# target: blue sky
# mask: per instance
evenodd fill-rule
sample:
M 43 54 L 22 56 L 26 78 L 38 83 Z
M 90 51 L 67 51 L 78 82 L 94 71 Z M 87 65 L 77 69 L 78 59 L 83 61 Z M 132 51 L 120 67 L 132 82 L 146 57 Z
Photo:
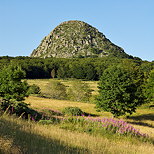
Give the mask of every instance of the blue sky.
M 79 20 L 84 21 L 95 27 L 114 43 L 124 49 L 126 53 L 150 61 L 154 60 L 154 0 L 0 0 L 0 56 L 29 56 L 32 51 L 38 46 L 43 38 L 50 33 L 51 29 L 52 30 L 63 21 L 74 20 Z

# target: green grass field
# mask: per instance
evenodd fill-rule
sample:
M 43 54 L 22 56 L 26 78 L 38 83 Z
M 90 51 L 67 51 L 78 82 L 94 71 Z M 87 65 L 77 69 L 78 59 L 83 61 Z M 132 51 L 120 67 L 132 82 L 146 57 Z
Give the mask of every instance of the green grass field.
M 78 153 L 85 154 L 89 154 L 93 153 L 100 154 L 152 154 L 154 150 L 154 145 L 149 142 L 143 142 L 140 140 L 132 138 L 111 135 L 109 136 L 105 135 L 87 134 L 89 133 L 62 129 L 59 125 L 42 125 L 35 122 L 30 121 L 26 121 L 18 118 L 12 117 L 7 116 L 9 115 L 0 116 L 0 153 L 11 153 L 15 154 L 26 153 L 51 154 L 49 153 L 58 154 L 74 154 Z M 76 102 L 68 100 L 58 100 L 39 97 L 31 96 L 26 98 L 25 102 L 30 104 L 32 108 L 37 110 L 48 109 L 62 111 L 64 108 L 69 106 L 78 107 L 85 112 L 96 116 L 103 117 L 112 117 L 111 113 L 105 112 L 97 112 L 95 109 L 95 104 L 86 103 L 80 102 Z M 154 139 L 154 109 L 143 106 L 136 111 L 128 120 L 124 117 L 119 117 L 132 124 L 136 128 L 140 129 L 140 131 L 147 134 Z M 28 84 L 35 84 L 41 87 L 41 91 L 45 91 L 46 86 L 50 80 L 44 79 L 46 80 L 37 79 L 39 80 L 28 80 Z M 93 90 L 93 95 L 97 94 L 97 82 L 89 81 L 83 81 L 88 83 Z M 71 86 L 72 82 L 75 82 L 75 80 L 59 80 L 67 86 Z

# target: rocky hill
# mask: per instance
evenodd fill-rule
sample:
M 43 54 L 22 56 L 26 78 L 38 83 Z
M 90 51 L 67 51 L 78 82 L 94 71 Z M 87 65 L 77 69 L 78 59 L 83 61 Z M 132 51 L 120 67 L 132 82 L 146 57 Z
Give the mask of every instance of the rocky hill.
M 81 21 L 71 20 L 73 21 L 70 21 L 64 22 L 57 26 L 53 31 L 43 39 L 38 47 L 32 52 L 31 57 L 43 57 L 41 58 L 50 57 L 66 58 L 79 57 L 94 57 L 113 56 L 127 58 L 129 58 L 129 54 L 128 56 L 121 47 L 119 47 L 111 42 L 110 40 L 106 38 L 104 34 L 98 31 L 97 29 L 86 23 Z

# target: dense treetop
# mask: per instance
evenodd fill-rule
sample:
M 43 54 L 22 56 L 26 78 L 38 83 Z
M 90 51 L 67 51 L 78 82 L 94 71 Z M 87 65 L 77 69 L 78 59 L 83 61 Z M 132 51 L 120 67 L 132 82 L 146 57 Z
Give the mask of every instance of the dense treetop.
M 110 112 L 115 116 L 125 115 L 127 113 L 131 114 L 135 112 L 136 108 L 146 102 L 145 101 L 143 86 L 144 84 L 144 72 L 140 71 L 138 66 L 136 66 L 129 68 L 131 66 L 124 67 L 121 65 L 117 65 L 119 66 L 114 66 L 110 67 L 104 71 L 100 80 L 99 85 L 99 95 L 97 96 L 96 103 L 96 107 L 100 109 L 101 110 L 108 111 Z
M 127 59 L 121 59 L 114 57 L 91 58 L 75 58 L 71 59 L 59 58 L 47 58 L 43 59 L 41 58 L 23 57 L 10 57 L 6 56 L 4 57 L 0 57 L 0 68 L 1 70 L 4 66 L 8 66 L 9 64 L 16 65 L 20 66 L 26 73 L 26 74 L 25 78 L 30 79 L 47 78 L 51 78 L 51 72 L 54 68 L 55 74 L 54 78 L 60 78 L 64 79 L 69 78 L 73 78 L 89 80 L 99 80 L 103 73 L 105 69 L 109 68 L 108 67 L 120 64 L 123 66 L 130 66 L 129 69 L 133 68 L 133 66 L 139 66 L 139 68 L 144 71 L 147 77 L 152 69 L 154 69 L 154 62 L 143 61 L 139 60 Z

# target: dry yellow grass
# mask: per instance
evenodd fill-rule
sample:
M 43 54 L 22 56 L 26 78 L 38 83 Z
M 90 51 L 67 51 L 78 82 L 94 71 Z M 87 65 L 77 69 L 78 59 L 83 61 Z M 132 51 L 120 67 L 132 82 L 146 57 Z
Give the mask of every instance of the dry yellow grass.
M 46 90 L 46 86 L 49 82 L 49 79 L 36 79 L 34 80 L 27 80 L 27 81 L 29 85 L 36 84 L 37 85 L 41 88 L 41 92 L 45 91 Z
M 107 116 L 111 117 L 112 116 L 111 114 L 106 112 L 102 113 L 100 112 L 96 112 L 95 105 L 96 104 L 91 104 L 79 102 L 77 102 L 66 100 L 60 100 L 50 99 L 38 97 L 31 96 L 27 98 L 26 98 L 25 102 L 28 103 L 30 103 L 31 107 L 37 109 L 41 109 L 45 108 L 57 110 L 61 111 L 66 107 L 78 107 L 83 111 L 90 114 L 95 114 L 99 116 Z
M 123 141 L 119 140 L 117 141 L 105 138 L 98 136 L 92 136 L 85 133 L 72 132 L 58 128 L 57 126 L 50 125 L 44 126 L 46 125 L 40 125 L 36 123 L 32 122 L 29 122 L 14 118 L 5 116 L 1 116 L 3 117 L 0 117 L 0 122 L 4 123 L 3 127 L 3 131 L 0 135 L 4 138 L 4 134 L 5 134 L 7 138 L 7 143 L 9 144 L 11 143 L 12 150 L 10 151 L 9 152 L 10 146 L 1 146 L 0 149 L 2 153 L 17 153 L 21 151 L 27 153 L 36 153 L 40 154 L 45 153 L 45 154 L 52 153 L 62 153 L 60 154 L 66 153 L 81 154 L 79 153 L 90 154 L 145 154 L 152 154 L 154 150 L 154 146 L 152 144 L 148 143 L 135 143 L 127 141 Z M 6 140 L 3 140 L 3 144 L 6 141 Z M 12 132 L 10 131 L 15 130 Z M 12 143 L 13 140 L 13 145 Z
M 96 112 L 95 105 L 96 104 L 91 104 L 79 102 L 75 102 L 66 100 L 59 100 L 43 98 L 31 96 L 25 100 L 26 103 L 30 103 L 32 108 L 39 109 L 51 109 L 61 111 L 66 107 L 72 106 L 73 107 L 78 107 L 83 111 L 87 113 L 96 115 L 102 117 L 112 117 L 112 115 L 110 113 L 106 112 Z M 154 138 L 154 120 L 150 119 L 144 119 L 144 118 L 140 120 L 132 119 L 123 119 L 126 121 L 131 123 L 135 128 L 140 129 L 141 132 L 144 133 L 148 134 L 149 136 Z M 134 117 L 138 115 L 138 116 L 143 115 L 149 114 L 153 115 L 153 110 L 143 109 L 138 109 L 136 113 L 135 112 Z M 151 118 L 153 118 L 152 116 Z
M 46 85 L 51 81 L 59 81 L 65 85 L 65 86 L 70 87 L 72 86 L 72 83 L 78 81 L 76 80 L 64 80 L 50 79 L 38 79 L 32 80 L 34 79 L 30 80 L 27 80 L 28 84 L 33 85 L 31 84 L 36 84 L 37 85 L 41 88 L 41 92 L 45 92 L 46 90 Z M 88 83 L 88 84 L 93 91 L 92 94 L 95 95 L 98 93 L 98 88 L 97 87 L 98 81 L 81 81 L 87 83 Z
M 0 153 L 2 153 L 2 152 L 7 154 L 8 153 L 20 154 L 21 152 L 19 147 L 13 144 L 13 139 L 2 137 L 0 135 Z
M 142 109 L 138 109 L 135 111 L 137 112 L 132 115 L 134 116 L 129 119 L 124 119 L 128 122 L 132 123 L 136 128 L 141 130 L 143 133 L 147 133 L 149 136 L 154 138 L 154 110 L 152 109 L 146 109 L 146 108 L 144 109 L 140 108 Z

